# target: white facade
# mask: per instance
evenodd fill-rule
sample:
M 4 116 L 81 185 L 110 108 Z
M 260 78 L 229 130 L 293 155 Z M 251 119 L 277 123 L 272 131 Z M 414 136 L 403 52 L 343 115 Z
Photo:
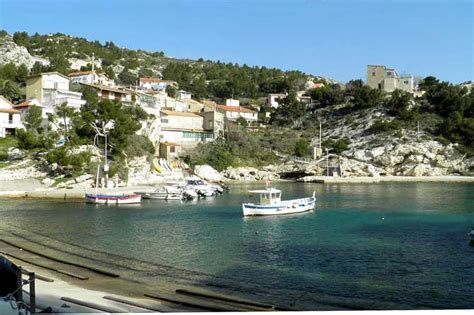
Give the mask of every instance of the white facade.
M 164 90 L 170 85 L 177 86 L 177 83 L 173 81 L 167 80 L 163 80 L 156 78 L 155 78 L 144 77 L 139 79 L 139 86 L 144 89 L 153 90 L 159 91 Z
M 217 110 L 225 115 L 225 118 L 229 120 L 235 121 L 239 118 L 241 117 L 245 119 L 249 122 L 256 122 L 258 119 L 258 113 L 255 111 L 246 108 L 233 106 L 217 105 Z
M 190 100 L 192 95 L 192 94 L 188 92 L 183 90 L 179 90 L 176 94 L 178 100 L 184 101 L 186 100 Z
M 111 86 L 109 87 L 115 86 L 115 81 L 111 80 L 105 75 L 101 73 L 97 73 L 92 71 L 80 71 L 82 72 L 78 72 L 70 73 L 69 75 L 71 82 L 76 83 L 96 84 L 98 85 Z
M 55 112 L 56 107 L 65 103 L 69 106 L 78 110 L 82 106 L 87 102 L 82 99 L 82 93 L 70 91 L 69 88 L 69 78 L 58 73 L 53 72 L 51 73 L 46 73 L 30 76 L 26 82 L 26 99 L 37 99 L 43 108 L 43 113 L 48 112 Z
M 238 107 L 240 106 L 240 102 L 239 100 L 231 99 L 226 99 L 226 106 L 233 106 Z
M 198 143 L 212 141 L 214 140 L 214 136 L 213 132 L 205 131 L 203 127 L 204 123 L 204 119 L 203 117 L 193 113 L 188 113 L 165 110 L 161 110 L 161 142 L 168 142 L 180 144 L 184 148 L 190 148 L 195 147 Z
M 68 91 L 70 90 L 48 89 L 44 89 L 43 96 L 43 107 L 52 109 L 57 107 L 63 104 L 63 103 L 67 103 L 68 106 L 73 108 L 77 110 L 87 102 L 81 99 L 83 93 Z
M 23 123 L 22 125 L 20 111 L 15 110 L 12 103 L 2 96 L 0 96 L 0 138 L 4 138 L 6 135 L 15 133 L 16 128 L 23 128 Z
M 278 108 L 279 106 L 279 104 L 277 100 L 280 98 L 284 98 L 288 95 L 284 94 L 276 94 L 272 93 L 268 95 L 267 100 L 267 106 L 269 106 L 273 108 Z
M 47 59 L 40 57 L 36 56 L 32 56 L 33 61 L 36 63 L 38 63 L 45 67 L 49 66 L 50 65 L 50 61 Z
M 367 83 L 370 87 L 378 89 L 387 92 L 392 92 L 396 89 L 402 90 L 406 92 L 413 93 L 416 91 L 415 80 L 412 75 L 399 75 L 395 69 L 386 68 L 385 66 L 381 65 L 367 65 Z

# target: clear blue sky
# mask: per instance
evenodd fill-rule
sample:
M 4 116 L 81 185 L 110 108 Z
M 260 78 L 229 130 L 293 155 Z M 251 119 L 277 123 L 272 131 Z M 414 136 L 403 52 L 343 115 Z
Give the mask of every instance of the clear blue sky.
M 285 0 L 176 0 L 172 1 L 130 0 L 0 0 L 0 28 L 12 33 L 18 31 L 37 32 L 41 34 L 59 32 L 102 42 L 111 41 L 122 47 L 155 51 L 164 51 L 167 55 L 180 58 L 201 58 L 243 64 L 301 70 L 311 74 L 328 76 L 343 82 L 356 78 L 365 78 L 366 64 L 384 64 L 397 69 L 399 73 L 409 73 L 422 76 L 431 75 L 456 83 L 473 79 L 473 0 L 384 0 Z

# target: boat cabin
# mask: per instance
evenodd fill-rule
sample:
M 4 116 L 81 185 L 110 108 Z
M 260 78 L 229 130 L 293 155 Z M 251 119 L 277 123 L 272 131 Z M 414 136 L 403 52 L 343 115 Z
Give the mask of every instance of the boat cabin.
M 249 194 L 259 194 L 259 204 L 262 205 L 271 205 L 280 204 L 281 202 L 281 190 L 276 189 L 272 188 L 267 188 L 269 189 L 261 190 L 255 190 L 249 191 Z

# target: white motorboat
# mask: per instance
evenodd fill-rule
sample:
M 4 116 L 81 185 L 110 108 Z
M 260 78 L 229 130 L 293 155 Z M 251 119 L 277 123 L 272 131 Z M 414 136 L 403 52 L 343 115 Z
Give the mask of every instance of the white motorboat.
M 85 197 L 87 203 L 102 204 L 131 204 L 140 203 L 141 201 L 141 195 L 135 194 L 111 195 L 113 194 L 86 194 Z
M 243 203 L 242 206 L 244 216 L 253 216 L 276 215 L 291 214 L 309 211 L 315 207 L 316 199 L 314 191 L 312 197 L 281 201 L 281 190 L 273 188 L 269 188 L 262 190 L 252 190 L 248 192 L 251 194 L 259 194 L 259 203 Z
M 474 227 L 469 234 L 468 232 L 468 236 L 470 237 L 470 245 L 473 246 L 474 246 Z
M 170 200 L 181 200 L 183 197 L 183 191 L 180 187 L 176 186 L 167 185 L 160 188 L 154 191 L 150 192 L 137 192 L 135 193 L 140 195 L 145 199 L 149 199 Z
M 191 178 L 187 180 L 185 187 L 186 190 L 193 190 L 201 197 L 211 197 L 216 195 L 217 193 L 216 188 L 206 183 L 202 180 L 198 178 Z
M 184 189 L 183 192 L 183 198 L 188 200 L 192 200 L 200 198 L 197 192 L 191 189 Z

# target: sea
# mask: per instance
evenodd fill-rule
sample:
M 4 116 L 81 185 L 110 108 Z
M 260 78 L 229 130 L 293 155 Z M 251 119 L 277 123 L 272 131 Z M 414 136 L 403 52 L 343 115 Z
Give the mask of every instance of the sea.
M 474 309 L 474 247 L 469 245 L 468 233 L 474 228 L 474 184 L 435 183 L 329 184 L 277 183 L 273 185 L 283 191 L 283 199 L 306 197 L 316 192 L 317 202 L 314 211 L 286 216 L 242 217 L 242 203 L 257 198 L 248 194 L 249 190 L 263 187 L 258 184 L 233 184 L 229 191 L 217 197 L 189 202 L 153 200 L 145 200 L 139 205 L 92 205 L 79 201 L 47 200 L 0 200 L 0 229 L 16 229 L 43 236 L 36 241 L 41 242 L 45 237 L 94 252 L 108 253 L 131 261 L 135 260 L 213 276 L 217 279 L 228 279 L 236 284 L 250 283 L 269 299 L 277 292 L 298 292 L 291 297 L 299 296 L 303 300 L 310 296 L 325 297 L 327 301 L 364 301 L 363 308 L 401 308 Z

